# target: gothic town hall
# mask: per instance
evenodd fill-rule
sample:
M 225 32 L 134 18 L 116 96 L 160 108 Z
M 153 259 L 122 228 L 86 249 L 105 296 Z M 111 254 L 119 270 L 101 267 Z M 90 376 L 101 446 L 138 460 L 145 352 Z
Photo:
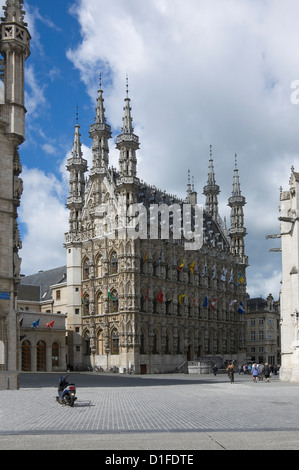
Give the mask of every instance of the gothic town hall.
M 245 199 L 241 194 L 237 162 L 232 176 L 233 188 L 228 204 L 231 209 L 230 228 L 228 229 L 218 213 L 218 196 L 221 188 L 216 184 L 212 151 L 211 146 L 207 182 L 203 190 L 206 199 L 202 219 L 202 236 L 200 248 L 189 249 L 182 238 L 174 236 L 176 218 L 183 206 L 190 207 L 190 229 L 195 227 L 194 207 L 198 204 L 196 192 L 188 174 L 186 199 L 182 200 L 139 180 L 137 171 L 139 139 L 134 133 L 131 104 L 128 91 L 125 98 L 122 133 L 116 137 L 116 147 L 119 152 L 119 164 L 117 170 L 109 165 L 109 140 L 111 136 L 111 127 L 106 121 L 102 87 L 100 83 L 96 104 L 95 120 L 89 128 L 92 141 L 92 167 L 88 168 L 81 149 L 80 126 L 76 123 L 72 154 L 66 163 L 69 174 L 69 196 L 66 201 L 69 212 L 69 229 L 65 236 L 67 263 L 67 306 L 68 362 L 74 367 L 85 364 L 93 367 L 134 369 L 136 373 L 153 373 L 173 371 L 187 360 L 217 356 L 224 360 L 243 360 L 245 356 L 245 331 L 244 312 L 246 288 L 245 270 L 248 264 L 244 249 L 245 228 L 243 210 Z M 136 237 L 128 230 L 133 222 Z M 165 222 L 169 231 L 162 237 Z M 142 208 L 136 223 L 136 210 Z

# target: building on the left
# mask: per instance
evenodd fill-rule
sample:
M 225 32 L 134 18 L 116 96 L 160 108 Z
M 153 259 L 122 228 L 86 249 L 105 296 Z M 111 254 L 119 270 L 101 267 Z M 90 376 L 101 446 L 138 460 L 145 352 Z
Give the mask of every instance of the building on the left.
M 24 19 L 23 0 L 7 0 L 3 7 L 4 13 L 0 25 L 0 118 L 0 389 L 18 389 L 18 369 L 17 346 L 19 340 L 17 324 L 17 289 L 20 279 L 20 270 L 21 260 L 19 256 L 19 251 L 21 244 L 17 221 L 18 209 L 22 192 L 22 181 L 19 175 L 22 170 L 19 154 L 19 146 L 25 141 L 25 116 L 24 89 L 25 61 L 30 54 L 30 36 Z

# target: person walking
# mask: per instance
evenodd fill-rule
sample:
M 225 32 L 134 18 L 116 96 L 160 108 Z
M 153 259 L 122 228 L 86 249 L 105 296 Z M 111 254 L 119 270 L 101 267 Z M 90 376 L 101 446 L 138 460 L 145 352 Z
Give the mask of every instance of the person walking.
M 256 383 L 257 383 L 259 375 L 259 368 L 257 364 L 253 364 L 251 371 L 253 377 L 253 381 Z
M 232 363 L 227 367 L 226 371 L 228 372 L 228 376 L 232 384 L 234 381 L 234 375 L 235 371 L 234 364 Z
M 269 382 L 270 372 L 270 368 L 268 363 L 265 363 L 263 373 L 264 373 L 265 381 L 265 382 Z
M 217 365 L 215 363 L 212 370 L 214 375 L 215 376 L 216 376 L 218 369 Z

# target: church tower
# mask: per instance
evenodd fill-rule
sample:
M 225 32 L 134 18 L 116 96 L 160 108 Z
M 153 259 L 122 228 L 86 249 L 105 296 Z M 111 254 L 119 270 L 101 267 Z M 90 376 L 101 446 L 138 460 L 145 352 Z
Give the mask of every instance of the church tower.
M 231 252 L 239 259 L 243 261 L 241 262 L 246 262 L 247 257 L 245 256 L 244 239 L 246 235 L 246 229 L 244 226 L 244 215 L 243 208 L 246 203 L 245 197 L 241 193 L 238 170 L 237 163 L 237 155 L 235 155 L 235 164 L 233 180 L 233 185 L 232 196 L 228 199 L 228 204 L 231 208 L 230 224 L 229 235 L 231 239 Z
M 19 281 L 21 260 L 18 253 L 21 245 L 17 221 L 17 210 L 22 192 L 22 181 L 19 177 L 22 170 L 18 149 L 25 139 L 25 118 L 24 91 L 25 61 L 30 54 L 30 36 L 24 19 L 23 0 L 6 0 L 4 7 L 4 16 L 1 20 L 0 59 L 1 72 L 0 129 L 0 215 L 1 219 L 0 228 L 0 388 L 14 389 L 18 387 L 18 381 L 17 346 L 18 336 L 16 324 L 16 294 Z
M 212 145 L 210 145 L 210 150 L 209 169 L 207 185 L 204 188 L 203 192 L 206 197 L 206 203 L 205 210 L 213 219 L 215 221 L 217 220 L 218 212 L 218 196 L 220 192 L 220 188 L 216 183 L 215 176 L 213 159 L 212 154 Z

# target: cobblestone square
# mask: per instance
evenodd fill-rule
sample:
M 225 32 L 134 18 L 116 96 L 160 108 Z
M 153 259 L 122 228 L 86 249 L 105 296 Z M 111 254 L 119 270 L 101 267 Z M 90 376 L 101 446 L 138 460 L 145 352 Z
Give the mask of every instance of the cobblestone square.
M 299 449 L 299 440 L 294 437 L 299 435 L 299 410 L 297 402 L 299 391 L 299 384 L 282 383 L 277 376 L 272 377 L 270 384 L 262 381 L 255 384 L 250 376 L 236 374 L 235 383 L 231 384 L 226 375 L 170 375 L 128 376 L 117 374 L 80 373 L 71 374 L 70 378 L 77 386 L 77 400 L 73 408 L 59 405 L 55 400 L 58 378 L 58 374 L 22 374 L 20 390 L 14 391 L 0 391 L 0 449 L 17 448 L 23 442 L 30 442 L 30 446 L 39 445 L 44 436 L 48 436 L 46 447 L 52 442 L 55 447 L 63 445 L 78 447 L 78 441 L 86 447 L 93 442 L 96 448 L 114 448 L 123 449 L 140 447 L 150 449 L 152 445 L 159 449 L 180 448 L 209 448 L 212 442 L 218 449 L 227 447 L 221 445 L 221 439 L 230 437 L 230 448 L 243 448 L 251 442 L 248 438 L 243 442 L 245 436 L 255 437 L 255 446 L 263 447 L 267 441 L 265 437 L 271 435 L 270 446 L 284 446 L 281 432 L 293 437 L 286 440 L 295 449 Z M 216 446 L 212 436 L 222 436 Z M 70 435 L 74 437 L 70 440 L 66 438 Z

